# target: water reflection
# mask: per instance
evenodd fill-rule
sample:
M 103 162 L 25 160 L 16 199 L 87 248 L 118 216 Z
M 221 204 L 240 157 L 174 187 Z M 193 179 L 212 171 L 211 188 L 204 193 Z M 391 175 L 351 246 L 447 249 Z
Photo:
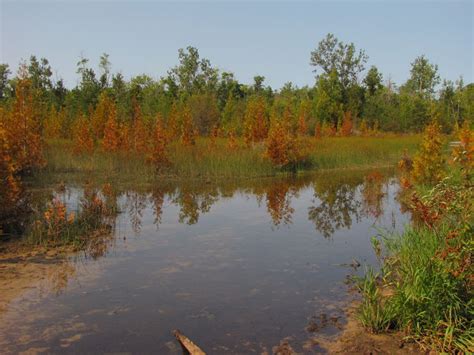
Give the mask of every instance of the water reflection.
M 178 207 L 177 222 L 192 226 L 199 222 L 200 217 L 208 213 L 214 204 L 223 199 L 231 199 L 238 194 L 242 194 L 249 198 L 255 198 L 259 205 L 264 204 L 272 227 L 277 228 L 283 225 L 292 225 L 295 209 L 292 205 L 293 200 L 298 199 L 300 192 L 311 192 L 312 197 L 307 206 L 307 218 L 314 226 L 316 231 L 325 238 L 330 238 L 337 230 L 350 229 L 353 223 L 358 223 L 362 216 L 373 219 L 375 224 L 384 213 L 384 200 L 387 196 L 388 186 L 395 183 L 388 173 L 377 171 L 371 171 L 362 173 L 338 174 L 324 174 L 296 178 L 278 179 L 267 179 L 219 185 L 204 183 L 174 183 L 158 184 L 142 191 L 131 190 L 126 187 L 113 187 L 108 183 L 99 187 L 102 195 L 106 197 L 109 206 L 123 215 L 127 215 L 134 234 L 139 235 L 142 227 L 145 210 L 151 210 L 153 214 L 153 223 L 159 230 L 164 209 L 173 205 Z M 68 205 L 70 209 L 77 209 L 81 193 L 90 184 L 88 183 L 82 187 L 65 187 L 61 185 L 53 191 L 53 195 L 58 197 Z M 43 202 L 52 196 L 42 194 Z M 96 255 L 104 255 L 101 251 Z
M 69 267 L 55 273 L 51 280 L 55 292 L 63 291 L 57 298 L 33 299 L 30 307 L 23 301 L 14 302 L 12 308 L 0 323 L 0 345 L 10 353 L 37 347 L 53 353 L 71 350 L 78 353 L 96 351 L 98 344 L 106 352 L 171 353 L 178 351 L 169 332 L 177 326 L 211 353 L 241 353 L 270 350 L 286 337 L 302 345 L 314 332 L 327 331 L 321 326 L 326 318 L 343 321 L 342 307 L 348 302 L 344 281 L 348 273 L 358 272 L 340 265 L 347 265 L 354 259 L 370 263 L 376 260 L 370 246 L 371 225 L 392 227 L 387 219 L 395 215 L 399 229 L 408 218 L 400 213 L 395 197 L 398 187 L 388 172 L 352 172 L 348 174 L 324 174 L 285 179 L 264 179 L 214 184 L 164 182 L 138 188 L 112 183 L 95 186 L 110 208 L 116 211 L 111 233 L 100 238 L 94 236 L 84 252 L 70 259 Z M 36 203 L 40 205 L 56 196 L 66 203 L 68 210 L 78 210 L 86 185 L 66 185 L 59 188 L 38 190 Z M 28 314 L 20 331 L 14 332 L 7 327 Z M 28 341 L 17 343 L 23 334 Z M 337 331 L 339 323 L 327 328 Z M 291 344 L 298 351 L 303 351 L 300 345 Z

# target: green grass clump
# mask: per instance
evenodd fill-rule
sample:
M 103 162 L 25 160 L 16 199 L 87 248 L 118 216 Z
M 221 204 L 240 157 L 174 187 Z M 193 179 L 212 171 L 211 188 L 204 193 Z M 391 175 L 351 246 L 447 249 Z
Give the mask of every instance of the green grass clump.
M 358 314 L 362 322 L 372 332 L 380 332 L 389 329 L 401 330 L 425 346 L 444 352 L 471 352 L 474 348 L 474 325 L 473 260 L 474 244 L 473 213 L 474 187 L 470 183 L 466 185 L 458 179 L 447 178 L 431 189 L 427 195 L 420 197 L 414 193 L 412 211 L 417 221 L 401 235 L 385 237 L 384 242 L 386 256 L 383 260 L 381 275 L 377 275 L 370 271 L 358 284 L 364 298 Z M 381 295 L 380 288 L 389 290 L 388 295 Z
M 363 296 L 363 301 L 360 307 L 358 316 L 363 325 L 370 331 L 373 333 L 378 333 L 386 331 L 392 326 L 393 314 L 393 310 L 390 303 L 385 302 L 385 301 L 381 294 L 380 279 L 379 274 L 374 273 L 373 269 L 368 269 L 364 278 L 359 279 L 358 286 L 359 290 Z

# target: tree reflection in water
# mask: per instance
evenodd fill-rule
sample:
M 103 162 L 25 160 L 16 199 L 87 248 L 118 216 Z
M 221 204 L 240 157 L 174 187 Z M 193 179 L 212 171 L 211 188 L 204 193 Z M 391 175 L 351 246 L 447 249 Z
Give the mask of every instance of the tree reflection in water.
M 145 213 L 148 209 L 153 215 L 153 222 L 158 229 L 162 221 L 164 207 L 173 205 L 178 208 L 177 215 L 177 222 L 191 225 L 198 223 L 200 216 L 210 212 L 212 206 L 221 199 L 232 199 L 237 193 L 250 198 L 254 198 L 259 205 L 264 204 L 273 228 L 293 224 L 293 217 L 297 210 L 306 209 L 308 219 L 322 236 L 329 238 L 338 230 L 351 228 L 353 223 L 358 223 L 362 217 L 371 217 L 377 219 L 383 214 L 384 198 L 387 194 L 387 177 L 378 172 L 358 173 L 351 172 L 350 174 L 327 174 L 279 179 L 264 179 L 226 183 L 221 185 L 200 183 L 163 183 L 138 191 L 126 186 L 120 188 L 109 183 L 95 189 L 106 202 L 109 210 L 114 212 L 110 217 L 110 228 L 107 233 L 91 232 L 90 238 L 81 255 L 87 258 L 98 258 L 106 255 L 109 249 L 113 247 L 117 236 L 115 224 L 119 215 L 128 216 L 132 231 L 139 237 Z M 41 201 L 45 204 L 54 196 L 58 196 L 72 209 L 87 197 L 91 198 L 95 195 L 86 192 L 92 187 L 86 183 L 82 188 L 64 187 L 41 194 Z M 66 284 L 67 277 L 58 277 L 58 285 Z M 293 202 L 299 199 L 298 208 L 293 207 Z M 37 199 L 36 205 L 40 204 Z
M 308 219 L 312 221 L 317 231 L 327 238 L 331 236 L 338 230 L 342 228 L 351 228 L 353 217 L 356 221 L 360 221 L 360 210 L 361 203 L 356 197 L 356 189 L 361 181 L 350 176 L 349 178 L 339 178 L 323 179 L 314 183 L 314 205 L 308 208 Z

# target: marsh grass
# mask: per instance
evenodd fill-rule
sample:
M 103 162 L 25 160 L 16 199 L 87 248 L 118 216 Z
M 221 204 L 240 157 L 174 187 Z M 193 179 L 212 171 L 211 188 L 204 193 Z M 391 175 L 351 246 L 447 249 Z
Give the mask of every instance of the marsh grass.
M 357 280 L 357 285 L 359 290 L 363 297 L 363 300 L 359 310 L 358 317 L 364 327 L 373 333 L 380 333 L 389 330 L 393 325 L 393 307 L 390 302 L 386 302 L 381 293 L 382 291 L 380 278 L 381 278 L 380 274 L 374 272 L 370 267 L 366 272 L 365 277 Z
M 263 143 L 246 146 L 242 140 L 238 140 L 238 148 L 228 149 L 228 139 L 222 138 L 215 139 L 215 144 L 210 144 L 210 138 L 197 138 L 195 146 L 185 147 L 178 142 L 174 142 L 170 145 L 168 153 L 171 166 L 160 170 L 148 163 L 145 156 L 126 152 L 106 153 L 97 148 L 92 154 L 76 155 L 72 153 L 71 141 L 61 140 L 50 141 L 46 153 L 48 165 L 36 179 L 60 179 L 73 174 L 82 180 L 86 178 L 93 180 L 120 178 L 121 181 L 151 182 L 157 179 L 187 179 L 250 178 L 288 174 L 293 171 L 279 169 L 273 166 L 264 156 L 265 147 Z M 298 172 L 333 169 L 387 167 L 395 164 L 405 148 L 410 153 L 416 150 L 419 140 L 419 136 L 393 136 L 380 137 L 338 137 L 317 139 L 310 137 L 303 138 L 308 154 L 308 159 L 295 167 Z
M 411 209 L 416 222 L 406 229 L 403 234 L 383 237 L 385 256 L 382 260 L 381 271 L 378 275 L 370 271 L 358 283 L 363 299 L 359 312 L 359 317 L 366 328 L 374 332 L 381 332 L 391 328 L 403 331 L 424 346 L 443 352 L 472 352 L 474 345 L 474 315 L 473 268 L 472 261 L 474 249 L 473 216 L 474 186 L 462 184 L 458 174 L 453 173 L 420 197 L 418 191 L 412 195 L 413 204 Z M 390 294 L 382 295 L 380 289 L 390 289 Z M 425 185 L 420 191 L 427 191 Z
M 359 283 L 359 288 L 364 298 L 359 311 L 359 318 L 365 327 L 375 333 L 393 329 L 403 330 L 416 340 L 442 351 L 472 351 L 474 335 L 472 290 L 468 287 L 468 281 L 453 276 L 447 263 L 436 257 L 443 247 L 449 231 L 443 228 L 435 232 L 426 228 L 415 230 L 410 228 L 401 235 L 386 239 L 389 257 L 385 261 L 386 273 L 384 282 L 380 282 L 381 275 L 369 271 Z M 380 291 L 381 287 L 389 287 L 393 292 L 388 296 L 383 296 Z

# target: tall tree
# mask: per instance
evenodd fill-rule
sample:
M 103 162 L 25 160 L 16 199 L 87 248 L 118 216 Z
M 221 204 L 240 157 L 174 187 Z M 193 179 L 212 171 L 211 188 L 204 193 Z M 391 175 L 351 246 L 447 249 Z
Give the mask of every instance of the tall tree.
M 435 88 L 440 82 L 440 77 L 438 73 L 438 66 L 429 62 L 429 60 L 423 55 L 416 58 L 411 64 L 410 77 L 404 87 L 408 90 L 421 95 L 427 98 L 431 98 L 434 94 Z
M 375 66 L 371 66 L 364 80 L 364 83 L 366 88 L 369 95 L 372 96 L 379 90 L 383 87 L 382 83 L 383 77 L 382 75 Z
M 210 61 L 204 58 L 201 59 L 197 48 L 189 46 L 185 49 L 179 49 L 178 55 L 180 64 L 168 72 L 168 81 L 176 84 L 180 92 L 187 95 L 198 93 L 208 90 L 215 90 L 218 82 L 218 70 L 212 67 Z
M 346 44 L 338 40 L 333 34 L 329 33 L 323 40 L 319 42 L 318 46 L 311 54 L 310 64 L 317 68 L 313 71 L 318 73 L 318 68 L 322 70 L 323 73 L 328 74 L 335 69 L 343 90 L 347 90 L 349 86 L 357 82 L 358 76 L 365 68 L 368 57 L 363 50 L 356 51 L 354 43 Z

